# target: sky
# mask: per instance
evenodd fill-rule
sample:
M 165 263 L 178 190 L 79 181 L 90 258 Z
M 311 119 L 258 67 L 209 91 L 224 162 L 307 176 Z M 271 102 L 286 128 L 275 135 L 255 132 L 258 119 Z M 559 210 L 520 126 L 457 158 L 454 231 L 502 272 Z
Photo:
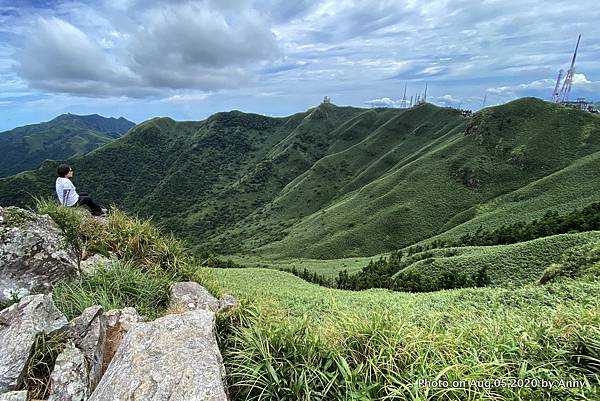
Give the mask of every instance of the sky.
M 428 87 L 427 100 L 438 105 L 473 109 L 500 104 L 526 95 L 550 99 L 559 69 L 568 70 L 578 35 L 582 34 L 571 97 L 585 97 L 596 102 L 600 98 L 600 6 L 596 0 L 469 0 L 409 1 L 289 0 L 95 0 L 91 1 L 43 0 L 0 0 L 0 131 L 52 119 L 61 113 L 98 114 L 109 117 L 124 117 L 137 123 L 160 115 L 180 120 L 201 120 L 218 111 L 238 110 L 272 116 L 283 116 L 301 112 L 320 103 L 328 95 L 334 104 L 362 107 L 400 107 L 406 84 L 408 100 Z

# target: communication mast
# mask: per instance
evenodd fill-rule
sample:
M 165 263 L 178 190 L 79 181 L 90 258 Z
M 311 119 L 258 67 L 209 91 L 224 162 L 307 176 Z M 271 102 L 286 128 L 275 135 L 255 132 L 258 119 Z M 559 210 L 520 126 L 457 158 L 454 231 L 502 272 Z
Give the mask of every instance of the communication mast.
M 422 101 L 422 103 L 426 103 L 427 90 L 428 84 L 426 83 L 424 94 Z
M 402 106 L 400 107 L 405 108 L 407 107 L 406 100 L 407 83 L 405 83 L 404 93 L 403 95 L 402 102 Z
M 573 56 L 571 64 L 566 76 L 565 80 L 561 89 L 560 96 L 562 102 L 568 101 L 572 85 L 572 81 L 574 76 L 575 70 L 574 66 L 576 58 L 578 47 L 580 42 L 581 34 L 578 37 L 577 44 Z

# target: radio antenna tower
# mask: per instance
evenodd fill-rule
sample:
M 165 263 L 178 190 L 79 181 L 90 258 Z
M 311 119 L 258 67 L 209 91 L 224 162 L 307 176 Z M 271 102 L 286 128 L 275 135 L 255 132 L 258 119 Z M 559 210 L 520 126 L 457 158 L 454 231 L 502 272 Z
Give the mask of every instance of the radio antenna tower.
M 485 108 L 486 103 L 487 99 L 487 92 L 484 96 L 483 102 L 482 103 L 482 107 L 481 107 L 482 109 Z
M 426 83 L 424 94 L 422 101 L 422 103 L 426 103 L 427 90 L 428 84 Z
M 403 105 L 400 107 L 404 108 L 407 108 L 406 101 L 406 97 L 407 83 L 405 83 L 404 93 L 403 96 L 401 105 Z
M 577 43 L 570 67 L 568 71 L 560 93 L 561 101 L 568 101 L 574 75 L 575 71 L 575 67 L 574 66 L 578 49 L 579 43 L 580 43 L 581 33 L 578 38 Z
M 553 92 L 552 93 L 552 100 L 557 103 L 561 100 L 560 99 L 558 89 L 559 88 L 562 77 L 562 76 L 564 72 L 562 69 L 560 69 Z

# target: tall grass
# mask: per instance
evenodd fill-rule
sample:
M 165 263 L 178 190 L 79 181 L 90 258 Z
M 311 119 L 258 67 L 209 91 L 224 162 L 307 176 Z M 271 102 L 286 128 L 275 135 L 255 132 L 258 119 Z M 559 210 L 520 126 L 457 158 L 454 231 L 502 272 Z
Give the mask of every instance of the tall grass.
M 519 289 L 494 288 L 453 290 L 427 294 L 407 294 L 376 290 L 353 292 L 327 289 L 308 284 L 285 273 L 254 269 L 234 269 L 216 271 L 226 290 L 245 299 L 247 308 L 220 323 L 228 328 L 219 330 L 233 400 L 533 400 L 598 399 L 600 379 L 599 360 L 600 310 L 598 300 L 600 283 L 563 280 L 546 287 L 530 286 Z M 559 387 L 560 379 L 584 381 L 583 388 Z M 448 381 L 448 387 L 432 387 L 418 382 L 423 379 Z M 542 381 L 554 383 L 552 388 L 541 388 Z
M 114 207 L 106 220 L 101 220 L 93 217 L 79 208 L 70 208 L 62 206 L 53 200 L 43 199 L 37 199 L 37 209 L 38 213 L 50 215 L 64 233 L 68 242 L 82 260 L 93 253 L 100 253 L 106 255 L 113 252 L 119 259 L 145 269 L 152 269 L 157 268 L 167 271 L 176 271 L 185 266 L 189 260 L 183 243 L 172 236 L 164 234 L 151 221 L 129 216 Z

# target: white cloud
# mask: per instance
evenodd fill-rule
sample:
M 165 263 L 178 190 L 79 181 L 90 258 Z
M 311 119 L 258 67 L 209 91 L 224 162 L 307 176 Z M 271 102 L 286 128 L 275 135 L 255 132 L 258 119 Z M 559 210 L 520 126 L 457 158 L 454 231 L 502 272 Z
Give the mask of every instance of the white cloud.
M 403 102 L 402 99 L 394 100 L 388 97 L 385 97 L 381 98 L 364 101 L 363 103 L 372 107 L 380 107 L 399 108 L 403 106 Z
M 223 14 L 224 3 L 204 1 L 200 2 L 169 2 L 146 9 L 128 22 L 127 31 L 117 31 L 115 27 L 100 24 L 104 34 L 92 36 L 69 22 L 55 17 L 39 19 L 25 39 L 25 45 L 18 53 L 18 74 L 27 81 L 31 87 L 48 91 L 88 96 L 122 96 L 139 97 L 170 94 L 174 91 L 195 89 L 203 91 L 244 86 L 253 81 L 252 65 L 271 59 L 279 53 L 275 36 L 270 30 L 268 21 L 250 7 L 242 8 L 231 14 Z M 76 12 L 92 13 L 82 6 Z

